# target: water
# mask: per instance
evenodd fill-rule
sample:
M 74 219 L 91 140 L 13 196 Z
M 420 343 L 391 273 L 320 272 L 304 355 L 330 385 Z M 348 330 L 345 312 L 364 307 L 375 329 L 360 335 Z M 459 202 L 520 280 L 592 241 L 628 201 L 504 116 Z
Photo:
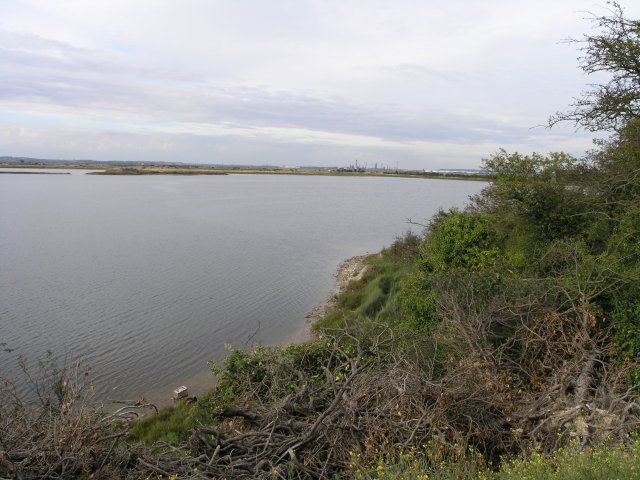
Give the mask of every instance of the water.
M 88 173 L 92 173 L 101 172 L 105 170 L 79 169 L 49 168 L 8 168 L 0 168 L 0 173 L 5 172 L 12 172 L 26 174 L 60 174 L 83 175 Z
M 184 383 L 203 388 L 212 382 L 205 362 L 219 358 L 225 354 L 225 343 L 239 348 L 252 342 L 284 343 L 304 326 L 306 313 L 328 295 L 338 263 L 351 256 L 378 251 L 410 228 L 407 218 L 423 223 L 441 207 L 461 206 L 486 184 L 480 182 L 391 178 L 242 175 L 216 176 L 189 176 L 0 175 L 0 339 L 15 351 L 0 353 L 0 373 L 15 376 L 17 354 L 32 360 L 49 349 L 58 355 L 79 356 L 93 369 L 98 399 L 131 399 L 143 395 L 156 401 L 168 398 L 172 389 Z

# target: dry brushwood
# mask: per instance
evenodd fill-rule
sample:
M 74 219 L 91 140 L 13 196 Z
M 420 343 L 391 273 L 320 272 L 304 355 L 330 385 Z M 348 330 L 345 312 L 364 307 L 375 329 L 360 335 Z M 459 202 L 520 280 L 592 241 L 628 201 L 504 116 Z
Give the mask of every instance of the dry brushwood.
M 12 382 L 5 380 L 0 391 L 0 477 L 22 479 L 103 478 L 138 477 L 134 469 L 136 456 L 141 447 L 126 446 L 126 438 L 129 432 L 127 420 L 139 412 L 156 407 L 149 404 L 140 404 L 125 407 L 107 416 L 102 416 L 91 402 L 93 388 L 88 379 L 88 373 L 78 362 L 69 367 L 44 371 L 38 376 L 31 374 L 25 367 L 26 381 L 36 395 L 20 395 Z
M 147 474 L 172 474 L 187 478 L 325 478 L 350 475 L 351 451 L 364 463 L 379 461 L 381 451 L 396 454 L 434 439 L 449 443 L 472 446 L 483 454 L 488 462 L 497 461 L 501 455 L 518 453 L 525 441 L 549 451 L 570 437 L 577 437 L 583 446 L 607 438 L 622 438 L 639 424 L 640 412 L 624 380 L 624 369 L 608 361 L 605 343 L 587 315 L 564 315 L 562 319 L 544 318 L 528 306 L 529 314 L 515 315 L 519 322 L 508 342 L 492 343 L 489 326 L 494 320 L 479 312 L 474 312 L 470 301 L 465 309 L 455 311 L 442 322 L 443 331 L 452 337 L 447 348 L 453 352 L 445 372 L 437 377 L 389 346 L 395 341 L 389 331 L 380 326 L 382 333 L 369 342 L 362 341 L 345 330 L 335 348 L 348 344 L 356 347 L 339 352 L 345 364 L 326 363 L 323 382 L 303 381 L 287 396 L 272 396 L 268 402 L 250 394 L 219 413 L 217 421 L 210 425 L 192 430 L 188 443 L 178 448 L 165 446 L 163 454 L 141 456 L 137 467 Z M 513 357 L 514 344 L 518 345 L 522 363 L 516 366 Z M 290 371 L 291 379 L 305 378 L 301 371 Z M 561 334 L 553 321 L 564 321 Z M 246 392 L 260 389 L 255 385 Z M 335 372 L 345 372 L 342 378 Z
M 255 395 L 221 411 L 215 424 L 192 430 L 187 444 L 179 448 L 162 445 L 164 453 L 140 457 L 139 467 L 149 474 L 173 474 L 181 477 L 224 478 L 324 478 L 348 476 L 351 460 L 350 451 L 364 462 L 373 462 L 380 458 L 380 449 L 398 453 L 436 437 L 449 442 L 488 444 L 495 438 L 500 439 L 500 430 L 504 422 L 502 412 L 490 406 L 485 398 L 487 391 L 484 387 L 471 391 L 466 384 L 464 375 L 459 372 L 439 381 L 388 346 L 394 340 L 388 329 L 382 328 L 373 341 L 363 342 L 345 330 L 341 341 L 335 342 L 335 348 L 348 344 L 355 348 L 339 352 L 344 361 L 343 365 L 327 364 L 324 368 L 324 382 L 304 381 L 286 397 L 271 402 L 257 401 Z M 291 378 L 300 378 L 303 373 L 291 371 Z
M 85 389 L 90 388 L 79 368 L 64 370 L 62 395 L 57 403 L 46 397 L 38 408 L 21 405 L 13 391 L 5 388 L 0 419 L 0 477 L 15 478 L 242 478 L 314 479 L 349 476 L 353 453 L 365 464 L 378 462 L 382 453 L 397 454 L 431 440 L 473 446 L 490 463 L 503 454 L 516 454 L 523 445 L 540 445 L 546 452 L 574 436 L 585 446 L 608 437 L 621 439 L 640 423 L 640 410 L 627 384 L 624 367 L 611 361 L 604 330 L 597 328 L 593 310 L 552 311 L 534 302 L 506 309 L 501 302 L 479 309 L 471 296 L 450 293 L 458 308 L 448 308 L 435 335 L 450 354 L 444 368 L 424 368 L 401 352 L 390 329 L 379 325 L 357 335 L 346 327 L 330 344 L 334 351 L 314 376 L 298 365 L 271 366 L 262 377 L 247 376 L 234 403 L 219 411 L 212 421 L 193 429 L 183 445 L 157 445 L 155 450 L 124 444 L 128 429 L 126 420 L 146 405 L 126 406 L 110 415 L 100 416 L 86 402 Z M 496 340 L 493 333 L 495 325 L 510 327 L 508 335 Z
M 451 365 L 444 381 L 460 376 L 463 380 L 463 389 L 470 398 L 478 392 L 486 407 L 474 414 L 467 404 L 461 414 L 476 419 L 493 412 L 495 430 L 484 450 L 498 449 L 489 458 L 501 450 L 517 452 L 518 444 L 537 447 L 548 453 L 573 437 L 584 447 L 607 440 L 622 440 L 640 425 L 640 407 L 637 401 L 637 388 L 629 385 L 628 366 L 616 361 L 612 350 L 611 335 L 598 309 L 590 303 L 605 288 L 615 288 L 615 281 L 605 282 L 595 275 L 581 277 L 574 271 L 574 283 L 549 283 L 545 279 L 535 282 L 531 278 L 521 292 L 511 287 L 503 298 L 499 294 L 481 308 L 473 297 L 473 285 L 462 283 L 441 293 L 443 322 L 440 327 L 447 337 L 448 344 L 459 360 L 457 365 Z M 456 390 L 450 386 L 446 390 L 450 396 Z M 558 298 L 563 299 L 563 308 L 558 308 Z M 577 267 L 578 259 L 571 257 Z
M 169 472 L 186 477 L 194 474 L 206 478 L 330 478 L 334 475 L 345 475 L 348 471 L 351 451 L 373 459 L 374 448 L 383 444 L 400 449 L 425 436 L 430 429 L 424 405 L 425 386 L 422 382 L 424 376 L 403 360 L 382 354 L 386 341 L 382 333 L 366 346 L 345 332 L 354 348 L 352 355 L 343 350 L 340 355 L 345 361 L 337 366 L 329 362 L 323 369 L 323 382 L 306 381 L 284 398 L 270 403 L 250 402 L 225 409 L 219 413 L 216 425 L 193 429 L 187 445 L 179 449 L 167 449 L 166 453 L 142 458 L 139 463 L 150 473 L 164 474 Z M 301 372 L 291 372 L 292 378 L 300 378 Z
M 637 389 L 628 385 L 628 366 L 614 362 L 606 331 L 595 327 L 596 320 L 592 311 L 586 310 L 580 315 L 560 315 L 554 312 L 546 315 L 543 321 L 521 326 L 517 336 L 523 356 L 520 367 L 533 381 L 529 402 L 522 405 L 514 415 L 526 438 L 548 451 L 553 450 L 568 438 L 574 438 L 584 447 L 610 439 L 618 439 L 637 428 L 640 423 L 640 407 L 636 401 Z

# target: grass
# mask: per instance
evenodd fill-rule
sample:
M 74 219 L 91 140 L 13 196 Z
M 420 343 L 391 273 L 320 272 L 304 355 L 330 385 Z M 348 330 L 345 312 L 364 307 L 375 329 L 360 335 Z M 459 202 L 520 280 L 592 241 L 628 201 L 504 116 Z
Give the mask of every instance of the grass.
M 396 287 L 399 283 L 399 279 L 403 277 L 410 266 L 407 262 L 401 261 L 391 253 L 385 252 L 381 255 L 373 255 L 365 259 L 367 269 L 364 275 L 359 280 L 352 280 L 347 288 L 336 297 L 336 307 L 323 318 L 318 320 L 313 328 L 317 331 L 328 331 L 343 327 L 345 322 L 351 322 L 356 320 L 360 323 L 370 321 L 387 321 L 389 315 L 397 315 L 396 300 Z
M 180 404 L 176 406 L 169 406 L 161 409 L 157 415 L 134 421 L 131 424 L 131 431 L 129 437 L 129 441 L 150 445 L 160 441 L 172 444 L 177 444 L 187 438 L 189 430 L 195 426 L 195 422 L 191 406 Z
M 614 445 L 604 444 L 584 450 L 573 443 L 546 456 L 536 452 L 510 460 L 505 460 L 497 467 L 491 468 L 485 464 L 477 452 L 463 450 L 451 445 L 433 444 L 425 445 L 423 451 L 412 450 L 389 457 L 381 456 L 377 463 L 370 465 L 363 465 L 356 454 L 352 455 L 351 471 L 353 478 L 360 480 L 443 480 L 447 479 L 474 480 L 640 480 L 640 441 L 636 439 L 627 445 Z
M 528 459 L 517 459 L 513 461 L 503 463 L 499 472 L 493 476 L 488 476 L 489 479 L 502 480 L 540 480 L 544 479 L 553 480 L 595 480 L 640 479 L 640 441 L 636 441 L 628 446 L 619 445 L 613 446 L 604 444 L 592 449 L 582 451 L 573 445 L 558 450 L 552 454 L 545 456 L 535 453 Z

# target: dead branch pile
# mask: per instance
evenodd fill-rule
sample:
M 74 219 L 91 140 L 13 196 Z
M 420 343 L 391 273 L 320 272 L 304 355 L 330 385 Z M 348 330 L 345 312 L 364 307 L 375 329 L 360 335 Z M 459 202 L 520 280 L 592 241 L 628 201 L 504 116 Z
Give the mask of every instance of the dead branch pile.
M 516 440 L 509 419 L 516 400 L 505 393 L 505 378 L 491 362 L 468 358 L 452 364 L 449 373 L 436 381 L 431 373 L 388 347 L 379 335 L 374 342 L 363 342 L 345 332 L 355 347 L 353 356 L 342 350 L 343 364 L 328 363 L 323 369 L 324 379 L 320 383 L 311 378 L 299 383 L 295 391 L 272 402 L 256 400 L 256 395 L 248 395 L 244 401 L 219 413 L 215 422 L 192 431 L 188 443 L 180 448 L 163 445 L 164 453 L 140 457 L 139 467 L 150 474 L 189 476 L 212 478 L 330 478 L 334 475 L 347 476 L 354 453 L 362 462 L 376 462 L 382 451 L 400 453 L 437 437 L 444 442 L 474 445 L 491 458 L 513 450 Z M 290 371 L 291 378 L 304 378 L 304 371 Z M 247 392 L 259 390 L 259 385 L 245 388 Z M 336 342 L 337 350 L 345 343 Z
M 572 438 L 585 447 L 608 440 L 621 440 L 640 426 L 640 406 L 638 402 L 638 387 L 629 385 L 629 366 L 616 360 L 606 319 L 590 302 L 601 291 L 601 282 L 593 282 L 595 293 L 581 287 L 572 292 L 556 284 L 549 285 L 528 281 L 522 292 L 512 288 L 504 296 L 496 295 L 488 305 L 480 306 L 473 296 L 473 285 L 461 283 L 442 294 L 442 330 L 457 362 L 455 367 L 450 368 L 446 380 L 457 374 L 463 380 L 465 393 L 479 392 L 486 407 L 485 414 L 492 410 L 503 423 L 497 422 L 487 450 L 490 460 L 496 453 L 513 452 L 519 445 L 551 452 Z M 566 300 L 561 310 L 555 297 L 552 305 L 547 298 L 554 294 Z M 472 412 L 466 410 L 459 413 L 477 418 Z M 448 386 L 445 391 L 449 394 L 457 390 Z
M 180 448 L 165 447 L 164 454 L 140 457 L 139 467 L 148 473 L 214 478 L 330 478 L 335 475 L 348 476 L 353 454 L 365 463 L 379 460 L 381 451 L 398 453 L 436 438 L 444 442 L 472 446 L 483 454 L 488 462 L 497 461 L 501 455 L 518 453 L 523 445 L 538 445 L 548 452 L 570 437 L 577 437 L 583 446 L 607 438 L 621 438 L 640 424 L 640 408 L 627 390 L 623 367 L 607 362 L 601 339 L 586 318 L 564 317 L 563 333 L 559 334 L 551 319 L 533 324 L 523 321 L 506 343 L 494 344 L 483 333 L 482 323 L 490 323 L 489 319 L 466 311 L 463 317 L 450 316 L 443 324 L 455 344 L 466 350 L 464 355 L 453 352 L 446 372 L 438 378 L 381 341 L 363 342 L 345 332 L 355 347 L 353 355 L 342 352 L 343 364 L 328 364 L 323 369 L 324 381 L 301 381 L 293 392 L 272 402 L 256 400 L 256 396 L 249 395 L 234 407 L 225 408 L 211 425 L 193 430 L 187 445 Z M 522 363 L 514 363 L 513 355 L 514 343 L 518 343 Z M 304 372 L 292 368 L 291 378 L 304 378 Z M 341 378 L 336 372 L 346 372 Z
M 78 368 L 67 370 L 62 382 L 52 390 L 65 393 L 58 399 L 44 396 L 40 408 L 27 408 L 16 398 L 3 398 L 0 422 L 0 478 L 138 478 L 152 477 L 204 478 L 314 478 L 349 477 L 354 454 L 363 463 L 380 461 L 382 453 L 396 455 L 435 439 L 443 443 L 473 446 L 490 463 L 504 454 L 517 454 L 523 446 L 539 446 L 548 452 L 573 436 L 584 446 L 609 438 L 622 438 L 640 424 L 640 409 L 627 384 L 625 366 L 611 361 L 603 329 L 596 328 L 592 310 L 557 313 L 530 308 L 505 312 L 499 308 L 479 309 L 457 296 L 433 338 L 442 342 L 449 356 L 444 368 L 427 368 L 397 348 L 391 330 L 380 325 L 375 335 L 352 334 L 347 328 L 329 344 L 332 352 L 321 364 L 267 362 L 260 374 L 238 380 L 241 387 L 235 402 L 218 412 L 214 418 L 191 431 L 188 441 L 179 446 L 157 445 L 155 450 L 125 444 L 128 427 L 125 420 L 145 405 L 125 407 L 111 415 L 100 416 L 86 403 L 88 386 Z M 496 324 L 508 325 L 510 333 L 496 341 Z
M 0 477 L 22 479 L 100 478 L 123 478 L 134 474 L 132 468 L 138 453 L 143 448 L 126 445 L 126 438 L 129 432 L 127 420 L 136 416 L 139 412 L 155 407 L 149 404 L 140 404 L 124 407 L 110 415 L 102 416 L 91 402 L 92 387 L 88 380 L 88 373 L 78 363 L 58 371 L 43 371 L 41 376 L 32 375 L 25 370 L 27 380 L 32 388 L 32 395 L 27 395 L 30 401 L 25 401 L 25 395 L 19 395 L 13 382 L 4 381 L 0 393 Z
M 596 319 L 592 311 L 587 309 L 580 315 L 561 315 L 554 313 L 546 315 L 543 320 L 529 326 L 521 325 L 516 337 L 519 341 L 523 363 L 518 367 L 531 381 L 529 401 L 521 406 L 516 415 L 519 424 L 527 439 L 542 447 L 546 451 L 552 451 L 569 438 L 574 438 L 584 447 L 612 439 L 618 439 L 635 430 L 640 424 L 640 406 L 637 402 L 637 387 L 629 386 L 628 366 L 612 359 L 611 345 L 607 341 L 607 331 L 596 327 Z
M 399 363 L 383 372 L 375 361 L 359 355 L 349 360 L 345 377 L 339 381 L 330 370 L 326 368 L 326 382 L 319 384 L 304 383 L 299 389 L 273 405 L 245 405 L 241 407 L 227 408 L 218 415 L 219 425 L 195 429 L 185 449 L 174 449 L 165 454 L 142 459 L 141 463 L 153 472 L 161 474 L 178 473 L 186 476 L 196 471 L 204 477 L 217 478 L 329 478 L 335 474 L 344 475 L 348 468 L 350 451 L 373 457 L 375 447 L 382 444 L 402 446 L 424 436 L 428 425 L 422 400 L 424 389 L 420 382 L 420 375 L 413 375 Z M 182 454 L 186 448 L 190 453 L 189 457 Z

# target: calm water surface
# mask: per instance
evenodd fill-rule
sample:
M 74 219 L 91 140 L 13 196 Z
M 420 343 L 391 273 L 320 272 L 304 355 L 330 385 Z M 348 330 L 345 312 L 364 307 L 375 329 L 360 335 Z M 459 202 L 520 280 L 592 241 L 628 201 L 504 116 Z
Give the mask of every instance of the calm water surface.
M 0 339 L 15 351 L 0 353 L 0 374 L 15 375 L 17 354 L 33 359 L 49 349 L 58 355 L 81 356 L 92 368 L 99 399 L 130 399 L 142 395 L 157 401 L 168 398 L 172 389 L 185 382 L 202 388 L 212 381 L 205 362 L 220 358 L 225 354 L 225 343 L 239 348 L 250 342 L 283 343 L 304 326 L 306 313 L 328 295 L 338 263 L 349 257 L 379 250 L 410 227 L 407 218 L 423 223 L 441 207 L 461 206 L 486 184 L 480 182 L 390 178 L 362 178 L 247 175 L 181 177 L 168 176 L 0 175 Z
M 105 170 L 87 169 L 75 169 L 53 168 L 0 168 L 0 173 L 5 172 L 11 172 L 31 174 L 35 173 L 44 174 L 54 174 L 58 175 L 62 174 L 83 175 L 87 173 L 91 173 L 104 171 Z

